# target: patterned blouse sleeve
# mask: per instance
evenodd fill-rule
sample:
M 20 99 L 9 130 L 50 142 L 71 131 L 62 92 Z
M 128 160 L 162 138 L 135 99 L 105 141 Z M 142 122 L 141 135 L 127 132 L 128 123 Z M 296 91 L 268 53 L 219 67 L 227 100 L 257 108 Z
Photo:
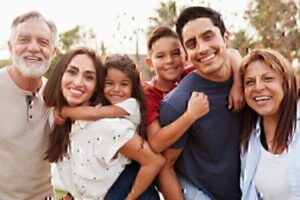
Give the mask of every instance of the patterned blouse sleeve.
M 106 121 L 105 126 L 102 126 L 102 130 L 98 130 L 97 136 L 95 139 L 94 153 L 103 160 L 107 164 L 111 162 L 114 156 L 118 153 L 119 149 L 131 139 L 135 133 L 135 127 L 132 122 L 126 119 L 122 118 L 117 118 L 113 119 L 102 119 Z

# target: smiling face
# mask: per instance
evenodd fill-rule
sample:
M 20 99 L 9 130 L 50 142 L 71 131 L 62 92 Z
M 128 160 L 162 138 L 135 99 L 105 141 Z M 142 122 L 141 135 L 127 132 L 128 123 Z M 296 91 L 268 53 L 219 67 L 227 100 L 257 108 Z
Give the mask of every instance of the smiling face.
M 51 31 L 45 22 L 33 20 L 28 20 L 16 26 L 15 33 L 11 39 L 8 44 L 14 66 L 16 66 L 23 76 L 31 78 L 37 78 L 42 76 L 46 72 L 49 67 L 51 60 L 55 50 L 51 36 Z
M 123 101 L 131 97 L 132 91 L 132 86 L 133 84 L 131 80 L 127 74 L 117 69 L 113 68 L 109 68 L 107 71 L 107 74 L 105 78 L 104 93 L 105 98 L 112 104 L 115 104 Z
M 113 68 L 109 68 L 107 71 L 107 74 L 105 78 L 104 93 L 105 98 L 112 104 L 115 104 L 123 101 L 131 97 L 132 87 L 132 82 L 128 75 L 125 73 L 117 69 Z
M 67 66 L 63 74 L 61 82 L 61 87 L 63 95 L 69 106 L 89 105 L 92 96 L 96 88 L 96 82 L 97 82 L 95 66 L 92 59 L 88 55 L 82 54 L 78 54 L 73 57 L 70 62 Z
M 196 67 L 198 72 L 202 77 L 210 79 L 209 76 L 213 74 L 217 74 L 219 70 L 223 67 L 228 57 L 227 52 L 227 47 L 229 44 L 229 36 L 227 32 L 225 32 L 223 37 L 219 28 L 213 24 L 209 18 L 204 17 L 192 20 L 185 24 L 182 30 L 182 35 L 183 43 L 187 53 L 189 59 Z
M 260 115 L 266 117 L 277 117 L 274 119 L 277 119 L 280 106 L 284 96 L 283 85 L 283 81 L 282 77 L 279 72 L 274 70 L 263 61 L 257 61 L 253 62 L 249 64 L 245 71 L 244 78 L 244 88 L 245 98 L 248 105 Z
M 162 37 L 153 43 L 153 44 L 150 51 L 151 57 L 151 59 L 146 63 L 149 64 L 151 68 L 152 67 L 153 67 L 155 71 L 157 76 L 159 80 L 169 81 L 173 82 L 178 80 L 183 72 L 185 64 L 185 59 L 182 47 L 178 38 L 170 37 Z

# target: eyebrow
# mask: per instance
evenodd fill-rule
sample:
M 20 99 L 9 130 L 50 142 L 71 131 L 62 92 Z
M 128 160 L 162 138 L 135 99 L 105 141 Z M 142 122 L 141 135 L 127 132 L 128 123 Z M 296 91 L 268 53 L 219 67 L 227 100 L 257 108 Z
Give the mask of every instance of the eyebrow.
M 156 55 L 165 54 L 165 52 L 163 51 L 159 51 L 157 52 L 156 52 L 152 55 Z
M 172 52 L 176 52 L 180 51 L 180 48 L 174 48 L 174 49 L 170 51 Z
M 25 32 L 21 32 L 23 33 L 19 33 L 17 36 L 17 38 L 23 37 L 30 38 L 32 37 L 32 34 Z M 38 39 L 42 39 L 50 41 L 51 39 L 51 38 L 43 34 L 41 34 L 37 35 L 37 37 Z
M 67 68 L 71 68 L 77 70 L 75 71 L 79 71 L 79 68 L 76 66 L 72 65 L 68 65 Z M 96 74 L 96 71 L 92 71 L 88 70 L 83 73 L 93 74 Z
M 86 74 L 89 74 L 96 75 L 96 72 L 94 71 L 85 71 Z
M 200 37 L 202 37 L 208 34 L 215 34 L 215 32 L 211 29 L 209 29 L 200 34 Z M 195 40 L 196 37 L 194 36 L 190 38 L 184 42 L 185 47 L 188 43 L 189 43 Z
M 195 42 L 196 38 L 195 40 L 195 37 L 191 37 L 193 38 L 189 38 L 188 40 L 184 41 L 184 46 L 186 46 L 192 42 Z
M 275 75 L 271 72 L 267 72 L 265 73 L 260 75 L 260 76 L 273 75 Z M 253 76 L 245 76 L 245 80 L 247 78 L 253 78 Z M 254 77 L 256 77 L 255 75 Z
M 212 30 L 210 29 L 206 31 L 201 34 L 201 36 L 203 36 L 207 34 L 214 34 L 216 33 Z

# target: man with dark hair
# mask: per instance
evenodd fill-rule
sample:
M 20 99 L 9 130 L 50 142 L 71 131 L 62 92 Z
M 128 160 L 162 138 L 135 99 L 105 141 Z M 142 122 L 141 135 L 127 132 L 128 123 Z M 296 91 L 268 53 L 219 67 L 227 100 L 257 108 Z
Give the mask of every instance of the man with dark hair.
M 182 189 L 185 200 L 206 199 L 215 199 L 234 200 L 240 198 L 239 181 L 239 142 L 241 123 L 241 118 L 240 114 L 234 113 L 227 108 L 228 102 L 228 96 L 232 83 L 232 70 L 228 57 L 228 53 L 227 49 L 230 43 L 229 35 L 219 13 L 207 7 L 188 7 L 181 12 L 176 24 L 176 30 L 187 54 L 188 59 L 195 66 L 196 70 L 185 77 L 181 82 L 165 99 L 160 108 L 160 122 L 162 126 L 166 126 L 174 121 L 186 111 L 189 98 L 194 91 L 205 93 L 208 97 L 210 107 L 209 113 L 194 122 L 180 139 L 172 146 L 164 152 L 167 163 L 160 174 L 159 179 L 169 181 L 164 181 L 163 189 L 165 197 L 169 199 L 178 199 L 173 195 Z M 175 170 L 173 166 L 175 163 Z

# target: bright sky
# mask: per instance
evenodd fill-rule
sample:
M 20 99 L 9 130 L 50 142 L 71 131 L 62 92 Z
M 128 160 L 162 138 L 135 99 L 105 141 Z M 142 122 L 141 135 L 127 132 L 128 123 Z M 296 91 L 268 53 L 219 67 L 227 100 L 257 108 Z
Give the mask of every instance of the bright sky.
M 87 45 L 91 47 L 100 49 L 100 45 L 103 40 L 108 52 L 115 53 L 135 53 L 136 49 L 136 37 L 133 33 L 134 30 L 146 30 L 149 25 L 149 17 L 157 17 L 155 9 L 159 8 L 160 2 L 169 2 L 166 0 L 106 0 L 83 0 L 85 1 L 74 0 L 8 0 L 2 8 L 0 20 L 0 58 L 8 58 L 7 47 L 7 43 L 9 36 L 11 23 L 16 16 L 25 12 L 33 10 L 37 10 L 43 14 L 46 18 L 50 19 L 56 23 L 59 33 L 72 29 L 77 25 L 84 27 L 84 30 L 92 29 L 96 36 L 96 40 L 92 41 Z M 206 0 L 205 6 L 209 5 L 214 9 L 220 11 L 224 18 L 227 28 L 236 30 L 240 27 L 245 27 L 247 26 L 242 19 L 244 11 L 247 5 L 247 0 L 240 1 L 232 0 Z M 139 49 L 140 53 L 146 53 L 145 35 L 142 31 L 138 33 L 139 45 Z M 189 5 L 196 5 L 196 2 L 203 2 L 203 0 L 177 0 L 176 3 L 179 8 Z M 233 12 L 237 13 L 237 17 L 232 15 Z M 133 38 L 130 42 L 129 37 Z

